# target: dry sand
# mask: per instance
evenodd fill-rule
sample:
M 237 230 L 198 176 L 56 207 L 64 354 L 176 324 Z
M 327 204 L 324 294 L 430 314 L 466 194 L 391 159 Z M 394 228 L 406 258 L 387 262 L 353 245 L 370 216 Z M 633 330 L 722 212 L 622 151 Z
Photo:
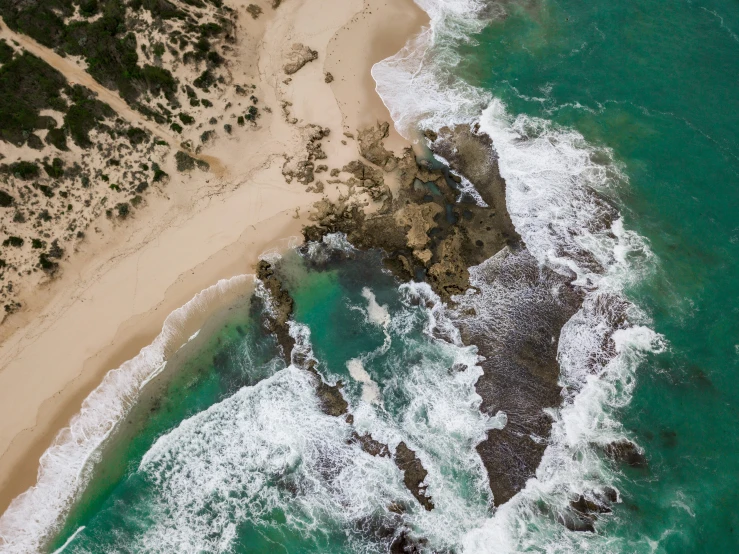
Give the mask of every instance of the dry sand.
M 5 510 L 12 498 L 34 484 L 40 456 L 80 407 L 82 401 L 107 373 L 135 355 L 158 334 L 167 315 L 201 290 L 223 278 L 251 272 L 259 254 L 270 248 L 284 249 L 290 237 L 298 236 L 313 202 L 320 198 L 297 183 L 287 185 L 281 173 L 283 154 L 294 155 L 305 148 L 300 126 L 314 122 L 334 131 L 324 144 L 329 166 L 338 167 L 358 156 L 354 142 L 343 145 L 341 133 L 378 120 L 389 121 L 389 114 L 375 93 L 369 70 L 373 64 L 397 51 L 427 20 L 411 0 L 287 0 L 274 14 L 266 0 L 258 1 L 265 13 L 255 25 L 260 102 L 273 108 L 273 114 L 261 121 L 261 128 L 241 140 L 223 140 L 204 154 L 219 158 L 227 171 L 221 180 L 209 174 L 180 182 L 175 174 L 164 195 L 152 198 L 130 223 L 117 228 L 114 236 L 96 237 L 64 269 L 63 276 L 27 300 L 27 309 L 3 328 L 0 349 L 0 512 Z M 318 50 L 319 59 L 303 67 L 287 85 L 281 68 L 283 53 L 296 41 Z M 296 126 L 288 123 L 278 108 L 282 100 L 292 101 L 291 116 L 298 119 Z M 330 71 L 336 80 L 329 86 L 324 81 L 324 71 Z M 394 135 L 395 146 L 401 145 L 400 136 Z

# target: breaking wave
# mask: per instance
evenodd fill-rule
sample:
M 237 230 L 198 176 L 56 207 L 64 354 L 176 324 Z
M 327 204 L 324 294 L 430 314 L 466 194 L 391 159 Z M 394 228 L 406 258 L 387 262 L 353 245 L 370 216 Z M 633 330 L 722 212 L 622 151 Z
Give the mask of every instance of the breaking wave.
M 95 464 L 100 461 L 102 448 L 137 401 L 144 386 L 164 369 L 168 358 L 183 345 L 195 337 L 203 315 L 212 310 L 212 306 L 234 292 L 241 291 L 253 281 L 253 276 L 242 275 L 223 280 L 199 293 L 185 305 L 171 313 L 165 321 L 161 333 L 135 357 L 107 373 L 102 382 L 84 401 L 80 410 L 67 427 L 60 431 L 52 444 L 41 457 L 38 471 L 37 484 L 13 500 L 0 519 L 0 551 L 9 554 L 24 554 L 41 551 L 54 533 L 58 531 L 65 517 L 90 480 Z
M 613 469 L 603 462 L 597 448 L 627 435 L 612 411 L 629 403 L 637 370 L 647 354 L 664 348 L 663 339 L 650 329 L 648 316 L 625 297 L 624 289 L 650 272 L 655 262 L 645 238 L 625 228 L 618 212 L 606 198 L 629 184 L 627 178 L 610 150 L 590 144 L 577 132 L 543 119 L 509 113 L 504 103 L 486 91 L 464 83 L 454 71 L 460 61 L 455 49 L 495 18 L 505 16 L 505 4 L 468 0 L 415 0 L 429 15 L 431 24 L 396 55 L 373 66 L 372 75 L 400 133 L 411 139 L 419 128 L 437 130 L 459 124 L 479 124 L 479 130 L 492 138 L 502 176 L 506 182 L 506 202 L 513 224 L 537 262 L 566 277 L 586 293 L 582 306 L 561 331 L 558 352 L 560 383 L 564 387 L 563 405 L 550 414 L 554 419 L 551 437 L 536 475 L 519 494 L 496 511 L 495 515 L 465 537 L 464 545 L 467 552 L 516 551 L 539 547 L 551 552 L 598 546 L 601 536 L 570 532 L 557 521 L 556 513 L 564 512 L 575 495 L 594 493 L 618 481 Z M 484 302 L 499 302 L 508 291 L 496 291 L 481 277 L 491 260 L 471 270 L 471 282 L 481 293 L 476 296 Z

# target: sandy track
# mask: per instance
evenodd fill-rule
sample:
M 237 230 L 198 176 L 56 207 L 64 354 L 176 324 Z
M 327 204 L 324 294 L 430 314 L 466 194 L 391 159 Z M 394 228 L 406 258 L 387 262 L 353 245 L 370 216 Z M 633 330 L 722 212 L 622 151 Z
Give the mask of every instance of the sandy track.
M 71 59 L 63 57 L 29 37 L 12 31 L 0 16 L 0 38 L 15 42 L 27 51 L 41 59 L 58 71 L 72 84 L 79 84 L 91 90 L 99 100 L 106 103 L 123 118 L 133 125 L 146 129 L 153 135 L 166 142 L 175 149 L 180 149 L 178 139 L 172 134 L 152 121 L 146 119 L 138 112 L 133 109 L 115 92 L 98 83 L 87 71 Z M 191 157 L 207 162 L 216 176 L 221 177 L 225 176 L 227 172 L 226 168 L 219 158 L 211 156 L 196 155 L 190 152 Z

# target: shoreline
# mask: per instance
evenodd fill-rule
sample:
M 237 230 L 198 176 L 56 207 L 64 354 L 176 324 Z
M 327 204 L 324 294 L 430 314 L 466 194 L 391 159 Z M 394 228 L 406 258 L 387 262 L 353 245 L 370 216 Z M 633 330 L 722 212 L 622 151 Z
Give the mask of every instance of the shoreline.
M 133 357 L 158 335 L 167 316 L 217 280 L 252 272 L 259 255 L 269 248 L 285 249 L 290 236 L 298 235 L 307 220 L 305 214 L 320 197 L 308 192 L 298 184 L 286 185 L 280 170 L 283 151 L 299 147 L 294 131 L 274 113 L 269 129 L 262 133 L 270 141 L 259 145 L 257 133 L 242 143 L 218 145 L 222 161 L 235 160 L 232 183 L 210 185 L 210 174 L 184 185 L 173 178 L 162 198 L 153 198 L 145 212 L 111 238 L 93 240 L 82 255 L 65 267 L 63 277 L 46 288 L 32 305 L 4 331 L 0 351 L 0 414 L 3 422 L 0 428 L 0 513 L 4 512 L 13 498 L 34 484 L 39 458 L 106 373 Z M 264 77 L 274 99 L 295 98 L 293 111 L 304 123 L 319 123 L 336 133 L 350 122 L 362 123 L 353 113 L 349 100 L 356 99 L 357 114 L 390 121 L 388 111 L 366 82 L 372 65 L 387 55 L 386 47 L 400 38 L 386 41 L 379 39 L 392 22 L 392 33 L 399 34 L 399 11 L 409 14 L 403 44 L 424 22 L 420 8 L 408 0 L 405 9 L 380 0 L 337 2 L 335 20 L 349 14 L 349 21 L 315 31 L 315 16 L 326 12 L 315 0 L 306 0 L 277 11 L 267 23 L 259 62 L 260 70 L 279 68 L 280 60 L 271 59 L 269 45 L 287 44 L 300 37 L 320 52 L 319 60 L 298 72 L 288 90 L 282 90 L 276 70 Z M 340 47 L 344 54 L 342 63 L 335 66 L 337 81 L 346 66 L 355 69 L 354 75 L 342 77 L 349 87 L 322 85 L 324 67 Z M 343 146 L 335 139 L 325 146 L 332 163 L 356 157 L 355 145 Z M 375 38 L 371 52 L 358 38 L 338 35 L 351 24 L 367 27 Z M 368 110 L 361 98 L 377 98 Z M 365 77 L 362 86 L 352 85 L 358 74 Z M 257 150 L 251 157 L 243 156 L 247 148 Z M 319 85 L 327 87 L 316 97 Z M 360 16 L 371 11 L 370 19 Z

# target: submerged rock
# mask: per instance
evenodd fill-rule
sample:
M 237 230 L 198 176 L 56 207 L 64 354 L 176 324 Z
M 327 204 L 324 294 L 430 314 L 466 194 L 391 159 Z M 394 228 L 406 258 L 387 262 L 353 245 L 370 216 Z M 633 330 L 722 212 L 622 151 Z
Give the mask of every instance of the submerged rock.
M 584 495 L 579 495 L 576 499 L 571 501 L 568 508 L 558 513 L 557 520 L 569 530 L 577 532 L 594 532 L 595 528 L 594 524 L 598 519 L 598 515 L 612 512 L 611 505 L 618 501 L 618 494 L 616 490 L 610 487 L 606 487 L 602 492 L 591 491 Z
M 634 443 L 624 439 L 607 444 L 602 449 L 608 457 L 618 462 L 623 463 L 635 468 L 646 468 L 648 465 L 646 457 Z

